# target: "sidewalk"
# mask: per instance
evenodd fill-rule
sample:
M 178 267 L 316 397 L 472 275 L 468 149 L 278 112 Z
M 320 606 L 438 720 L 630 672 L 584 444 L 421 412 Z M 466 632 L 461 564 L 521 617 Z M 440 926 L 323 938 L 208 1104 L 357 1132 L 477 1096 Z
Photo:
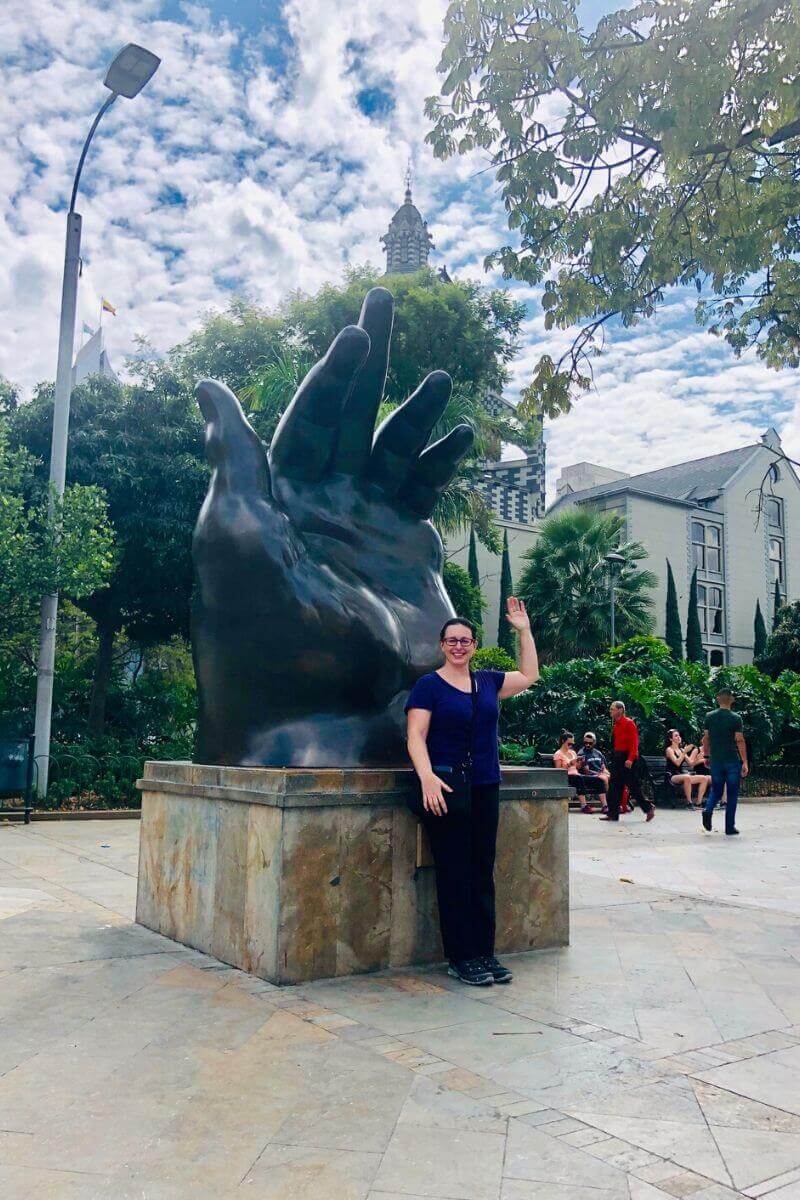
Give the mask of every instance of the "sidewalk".
M 133 925 L 138 823 L 119 821 L 0 826 L 0 1194 L 4 1200 L 393 1200 L 658 1200 L 666 1196 L 718 1200 L 739 1196 L 800 1199 L 800 806 L 750 804 L 741 812 L 740 839 L 701 835 L 696 814 L 664 811 L 647 827 L 638 814 L 615 828 L 579 815 L 572 817 L 573 944 L 567 949 L 516 957 L 513 985 L 469 992 L 438 971 L 402 972 L 277 989 Z

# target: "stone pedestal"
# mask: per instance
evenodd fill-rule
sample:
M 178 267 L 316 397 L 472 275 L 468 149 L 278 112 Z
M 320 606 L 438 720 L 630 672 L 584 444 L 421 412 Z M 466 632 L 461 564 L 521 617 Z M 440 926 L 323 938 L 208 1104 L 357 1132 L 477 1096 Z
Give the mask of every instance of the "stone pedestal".
M 148 762 L 138 786 L 142 793 L 141 839 L 136 916 L 140 924 L 276 984 L 284 984 L 442 959 L 434 875 L 424 833 L 404 802 L 412 781 L 410 770 L 305 770 L 200 766 L 184 762 Z M 504 771 L 496 872 L 498 953 L 565 945 L 568 941 L 568 786 L 565 772 L 540 768 L 511 768 Z

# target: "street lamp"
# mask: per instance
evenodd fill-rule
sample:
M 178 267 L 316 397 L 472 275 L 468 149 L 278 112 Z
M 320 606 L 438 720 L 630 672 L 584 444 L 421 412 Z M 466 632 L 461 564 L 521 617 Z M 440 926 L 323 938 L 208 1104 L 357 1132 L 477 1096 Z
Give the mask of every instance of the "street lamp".
M 66 242 L 60 317 L 57 367 L 54 400 L 49 481 L 49 516 L 54 517 L 56 504 L 64 495 L 78 280 L 80 271 L 80 253 L 82 218 L 75 208 L 82 169 L 91 141 L 101 119 L 118 97 L 134 98 L 157 70 L 161 60 L 150 51 L 131 43 L 118 52 L 108 68 L 103 84 L 111 93 L 99 109 L 84 143 L 75 173 L 66 223 Z M 58 599 L 58 593 L 44 596 L 42 600 L 35 719 L 35 760 L 37 764 L 37 793 L 43 797 L 47 792 Z
M 625 557 L 617 552 L 612 551 L 604 556 L 604 560 L 608 567 L 610 596 L 611 640 L 611 646 L 614 647 L 616 643 L 615 624 L 615 585 L 619 573 L 626 562 Z

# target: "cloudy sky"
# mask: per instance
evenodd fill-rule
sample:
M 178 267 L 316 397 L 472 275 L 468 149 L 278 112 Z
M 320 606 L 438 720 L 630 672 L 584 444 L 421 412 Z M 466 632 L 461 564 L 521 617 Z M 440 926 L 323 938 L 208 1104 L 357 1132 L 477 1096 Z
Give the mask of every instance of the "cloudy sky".
M 498 191 L 481 158 L 436 162 L 424 144 L 423 100 L 435 90 L 444 0 L 221 0 L 192 4 L 169 0 L 13 0 L 4 0 L 0 8 L 0 358 L 0 373 L 27 387 L 54 375 L 66 195 L 84 134 L 105 92 L 100 82 L 108 59 L 126 41 L 140 42 L 162 57 L 162 67 L 140 98 L 116 102 L 92 148 L 79 207 L 85 221 L 78 323 L 96 324 L 101 295 L 117 306 L 118 317 L 105 320 L 110 358 L 119 367 L 141 334 L 160 352 L 189 333 L 204 309 L 223 306 L 235 291 L 269 307 L 291 288 L 309 291 L 340 276 L 346 263 L 383 262 L 378 239 L 401 200 L 406 161 L 414 160 L 414 198 L 428 220 L 437 247 L 432 261 L 469 278 L 483 278 L 482 257 L 508 237 Z M 590 392 L 569 416 L 551 424 L 547 433 L 550 488 L 563 464 L 585 459 L 633 472 L 745 444 L 773 423 L 783 434 L 788 451 L 800 454 L 800 380 L 795 372 L 772 373 L 753 359 L 735 360 L 726 347 L 694 326 L 691 298 L 677 294 L 656 318 L 629 331 L 612 331 Z M 513 287 L 529 305 L 523 345 L 508 393 L 513 400 L 544 349 L 553 349 L 535 293 Z M 602 0 L 587 0 L 589 19 L 602 10 Z

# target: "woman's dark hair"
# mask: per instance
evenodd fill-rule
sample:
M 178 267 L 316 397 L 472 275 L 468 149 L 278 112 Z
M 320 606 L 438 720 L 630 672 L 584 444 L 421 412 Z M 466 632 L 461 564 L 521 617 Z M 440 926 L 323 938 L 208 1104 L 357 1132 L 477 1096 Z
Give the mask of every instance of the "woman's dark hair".
M 667 733 L 666 743 L 664 749 L 670 748 L 672 740 L 673 735 L 677 733 L 680 737 L 680 731 L 676 729 L 670 729 Z
M 477 627 L 470 621 L 460 617 L 455 617 L 446 621 L 441 630 L 440 635 L 440 642 L 444 640 L 448 628 L 454 625 L 462 625 L 468 628 L 471 632 L 473 639 L 477 640 Z
M 574 733 L 566 729 L 562 729 L 560 735 L 560 744 L 563 745 L 566 741 L 570 740 L 574 740 Z

